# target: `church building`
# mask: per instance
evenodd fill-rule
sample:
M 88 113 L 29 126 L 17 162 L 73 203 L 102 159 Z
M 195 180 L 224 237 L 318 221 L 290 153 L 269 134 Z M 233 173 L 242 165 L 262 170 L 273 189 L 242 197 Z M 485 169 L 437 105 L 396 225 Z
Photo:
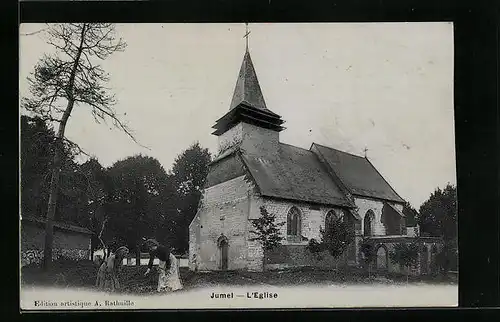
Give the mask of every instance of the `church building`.
M 381 239 L 377 251 L 377 265 L 383 269 L 391 269 L 388 253 L 391 242 L 413 237 L 406 236 L 405 218 L 402 212 L 404 201 L 383 177 L 366 157 L 355 155 L 312 142 L 309 150 L 280 142 L 280 134 L 284 129 L 284 120 L 267 106 L 247 47 L 237 80 L 229 111 L 215 122 L 213 134 L 218 137 L 218 153 L 209 166 L 209 171 L 197 212 L 189 228 L 189 266 L 191 270 L 201 271 L 224 270 L 240 270 L 261 271 L 265 269 L 307 266 L 327 267 L 343 265 L 360 266 L 360 244 L 365 238 Z M 337 258 L 328 255 L 315 256 L 306 248 L 311 239 L 320 240 L 320 229 L 327 229 L 333 218 L 341 218 L 354 227 L 355 235 L 354 241 L 343 255 Z M 277 249 L 265 254 L 258 241 L 252 241 L 252 220 L 259 218 L 261 205 L 284 224 L 280 227 L 283 240 Z

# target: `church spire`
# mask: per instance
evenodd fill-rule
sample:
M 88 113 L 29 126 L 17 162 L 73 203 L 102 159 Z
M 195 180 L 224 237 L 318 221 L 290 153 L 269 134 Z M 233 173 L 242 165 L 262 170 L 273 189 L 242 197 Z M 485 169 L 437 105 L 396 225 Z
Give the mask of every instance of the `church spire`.
M 262 110 L 268 111 L 258 80 L 248 48 L 248 36 L 250 32 L 248 30 L 248 24 L 246 24 L 246 32 L 244 36 L 246 40 L 246 49 L 242 64 L 239 73 L 230 107 L 232 109 L 243 103 L 248 106 Z
M 230 129 L 238 124 L 244 123 L 270 130 L 277 133 L 285 129 L 282 125 L 284 122 L 281 116 L 269 110 L 266 105 L 257 77 L 249 51 L 248 46 L 248 36 L 250 33 L 246 24 L 246 32 L 243 38 L 246 38 L 246 49 L 240 69 L 229 110 L 224 116 L 217 120 L 213 127 L 215 130 L 212 134 L 218 136 L 224 135 Z

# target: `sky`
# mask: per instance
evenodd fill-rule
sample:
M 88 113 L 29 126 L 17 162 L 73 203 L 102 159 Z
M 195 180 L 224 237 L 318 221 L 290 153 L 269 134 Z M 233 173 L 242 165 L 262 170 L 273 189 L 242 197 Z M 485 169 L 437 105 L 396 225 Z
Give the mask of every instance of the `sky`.
M 280 141 L 308 149 L 313 142 L 363 156 L 365 148 L 369 159 L 400 196 L 418 208 L 436 188 L 456 181 L 453 87 L 453 23 L 368 23 L 304 24 L 250 24 L 249 48 L 263 94 L 268 108 L 283 117 L 287 129 L 280 133 Z M 213 153 L 217 152 L 217 138 L 211 134 L 215 121 L 227 112 L 245 50 L 245 24 L 117 24 L 117 33 L 129 44 L 124 52 L 116 53 L 101 64 L 111 77 L 109 85 L 119 101 L 115 108 L 122 119 L 131 127 L 136 138 L 146 149 L 135 143 L 122 132 L 108 125 L 95 123 L 88 107 L 82 105 L 75 108 L 66 128 L 66 136 L 98 159 L 103 166 L 111 166 L 114 162 L 139 153 L 157 158 L 166 170 L 170 170 L 176 156 L 196 141 Z M 27 77 L 40 57 L 52 49 L 45 42 L 43 33 L 24 35 L 44 28 L 44 24 L 22 24 L 20 30 L 20 97 L 27 93 Z

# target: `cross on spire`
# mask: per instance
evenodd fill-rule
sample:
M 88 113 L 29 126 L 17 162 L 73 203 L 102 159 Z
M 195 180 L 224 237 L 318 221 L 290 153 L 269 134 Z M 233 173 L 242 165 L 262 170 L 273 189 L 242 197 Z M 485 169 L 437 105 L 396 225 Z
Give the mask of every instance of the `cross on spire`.
M 366 146 L 363 151 L 364 151 L 364 156 L 366 159 L 367 155 L 367 152 L 368 150 Z
M 246 27 L 246 32 L 244 36 L 242 37 L 246 39 L 246 51 L 248 51 L 248 39 L 250 32 L 248 29 L 248 23 L 245 23 Z

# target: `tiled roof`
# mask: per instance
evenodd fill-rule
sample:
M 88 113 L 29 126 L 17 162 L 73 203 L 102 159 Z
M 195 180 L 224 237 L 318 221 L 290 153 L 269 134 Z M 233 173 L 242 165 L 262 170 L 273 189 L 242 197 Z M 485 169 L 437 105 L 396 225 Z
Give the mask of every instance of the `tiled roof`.
M 320 153 L 324 160 L 350 192 L 354 195 L 376 198 L 397 202 L 405 202 L 394 190 L 376 169 L 367 158 L 351 154 L 328 147 L 313 143 L 313 147 Z
M 264 196 L 295 200 L 306 202 L 331 205 L 346 206 L 352 206 L 345 196 L 335 184 L 314 153 L 308 150 L 286 144 L 280 143 L 278 156 L 258 156 L 241 153 L 242 159 L 259 188 L 260 193 Z
M 231 110 L 242 103 L 254 108 L 270 112 L 267 108 L 256 74 L 249 51 L 246 51 L 244 57 L 239 73 L 233 96 L 230 107 Z
M 54 227 L 63 230 L 81 233 L 90 235 L 93 234 L 89 229 L 82 227 L 69 224 L 60 222 L 54 222 Z M 38 225 L 44 225 L 46 224 L 46 220 L 44 219 L 28 216 L 29 217 L 23 216 L 21 220 L 23 222 L 29 222 Z

